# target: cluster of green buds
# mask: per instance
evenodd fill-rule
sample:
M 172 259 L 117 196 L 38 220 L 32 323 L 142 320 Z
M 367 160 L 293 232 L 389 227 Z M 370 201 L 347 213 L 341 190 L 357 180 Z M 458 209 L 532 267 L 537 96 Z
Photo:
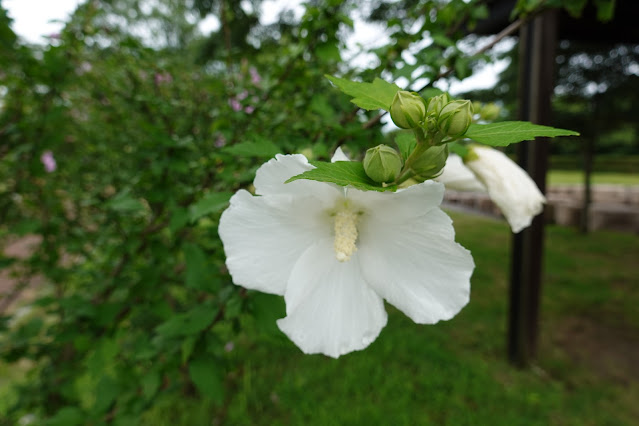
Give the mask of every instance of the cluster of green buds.
M 446 93 L 430 98 L 428 104 L 418 93 L 398 90 L 390 107 L 391 118 L 396 125 L 403 129 L 422 129 L 428 133 L 440 133 L 441 138 L 445 137 L 456 139 L 464 135 L 473 120 L 473 104 L 468 100 L 451 100 L 450 96 Z
M 448 153 L 447 143 L 462 138 L 467 131 L 473 119 L 473 104 L 467 100 L 452 100 L 447 93 L 432 97 L 427 101 L 416 92 L 398 91 L 395 95 L 389 110 L 393 122 L 400 128 L 413 131 L 417 143 L 405 159 L 392 146 L 380 145 L 367 151 L 363 163 L 366 174 L 375 182 L 386 184 L 401 184 L 409 180 L 422 181 L 436 177 L 444 167 Z

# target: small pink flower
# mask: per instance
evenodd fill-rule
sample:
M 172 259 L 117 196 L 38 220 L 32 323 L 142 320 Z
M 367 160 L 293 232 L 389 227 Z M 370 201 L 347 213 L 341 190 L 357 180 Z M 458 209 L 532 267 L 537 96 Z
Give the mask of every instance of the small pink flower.
M 242 100 L 246 99 L 248 96 L 248 92 L 249 91 L 245 90 L 244 91 L 237 95 L 236 98 L 237 99 L 241 101 Z
M 52 33 L 47 36 L 51 39 L 59 40 L 61 38 L 61 34 L 59 33 Z
M 230 352 L 233 351 L 234 347 L 235 347 L 234 342 L 230 341 L 225 344 L 224 349 L 226 352 Z
M 255 85 L 259 84 L 261 81 L 261 77 L 256 68 L 252 67 L 249 70 L 249 72 L 251 76 L 251 82 Z
M 226 145 L 226 141 L 223 135 L 219 134 L 214 144 L 215 147 L 220 148 Z
M 163 73 L 156 73 L 155 76 L 155 81 L 156 85 L 160 85 L 166 83 L 171 83 L 173 80 L 171 73 L 165 72 Z
M 248 114 L 252 114 L 254 112 L 255 108 L 255 107 L 250 105 L 246 107 L 245 107 L 244 111 Z
M 233 110 L 235 111 L 239 111 L 243 108 L 242 107 L 240 103 L 237 98 L 231 98 L 230 100 L 229 98 L 229 103 Z
M 57 167 L 57 164 L 52 152 L 52 151 L 48 150 L 44 151 L 40 158 L 43 164 L 46 171 L 46 172 L 50 173 L 55 171 Z

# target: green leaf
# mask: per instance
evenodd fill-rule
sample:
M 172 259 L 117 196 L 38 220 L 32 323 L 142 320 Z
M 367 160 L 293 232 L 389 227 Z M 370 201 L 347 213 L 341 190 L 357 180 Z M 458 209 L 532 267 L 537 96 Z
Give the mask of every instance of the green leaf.
M 172 317 L 155 328 L 156 333 L 168 338 L 182 336 L 187 336 L 196 334 L 200 332 L 210 325 L 217 313 L 217 309 L 210 306 L 197 306 L 189 311 Z
M 187 209 L 177 207 L 172 210 L 169 224 L 169 228 L 172 233 L 174 233 L 184 227 L 190 220 L 190 215 Z
M 188 336 L 183 339 L 181 346 L 181 353 L 182 363 L 186 363 L 191 356 L 195 348 L 195 346 L 199 338 L 194 336 Z
M 129 193 L 130 191 L 127 189 L 117 194 L 112 198 L 106 202 L 105 207 L 115 211 L 122 212 L 132 212 L 144 209 L 144 204 L 140 201 L 130 196 Z
M 145 374 L 142 378 L 141 384 L 142 386 L 142 392 L 147 400 L 151 399 L 157 391 L 161 383 L 161 378 L 159 373 L 155 371 L 152 371 Z
M 464 57 L 459 57 L 455 62 L 455 70 L 456 76 L 460 81 L 466 78 L 470 75 L 472 71 L 469 65 L 469 60 Z
M 440 95 L 444 93 L 445 92 L 441 90 L 436 88 L 429 87 L 421 91 L 420 93 L 427 101 L 431 98 Z
M 70 426 L 81 425 L 85 421 L 86 417 L 80 409 L 75 407 L 68 406 L 63 408 L 56 412 L 56 414 L 45 423 L 48 426 Z
M 436 34 L 431 34 L 432 40 L 433 38 L 433 43 L 445 47 L 454 47 L 455 43 L 448 37 L 442 33 L 443 34 L 434 33 Z
M 206 396 L 219 403 L 223 401 L 224 394 L 223 379 L 222 381 L 223 375 L 221 369 L 215 358 L 202 357 L 192 360 L 189 364 L 189 375 L 192 381 L 202 395 Z
M 301 179 L 305 179 L 317 181 L 334 183 L 341 186 L 351 186 L 360 190 L 387 191 L 394 191 L 398 188 L 395 186 L 384 187 L 375 182 L 368 177 L 365 172 L 362 163 L 351 161 L 339 161 L 334 163 L 324 162 L 314 162 L 312 163 L 316 168 L 292 177 L 285 182 L 286 183 Z
M 270 158 L 281 152 L 281 149 L 273 143 L 265 139 L 257 139 L 255 140 L 242 142 L 223 148 L 223 151 L 230 154 L 242 157 Z
M 309 106 L 312 111 L 317 114 L 325 121 L 329 121 L 334 120 L 335 116 L 335 112 L 328 99 L 325 95 L 321 94 L 315 94 L 311 100 Z
M 458 155 L 463 158 L 465 158 L 469 153 L 468 148 L 464 145 L 460 143 L 456 142 L 453 142 L 448 144 L 449 151 Z
M 205 252 L 195 245 L 186 243 L 183 248 L 186 263 L 185 280 L 186 286 L 197 290 L 212 291 L 216 291 L 219 283 L 214 275 L 211 271 Z
M 356 82 L 327 75 L 325 76 L 343 92 L 353 97 L 351 102 L 364 109 L 368 110 L 383 109 L 388 111 L 395 95 L 401 89 L 396 85 L 377 78 L 371 83 Z
M 100 380 L 95 390 L 96 398 L 93 410 L 94 413 L 101 414 L 108 410 L 111 405 L 120 392 L 118 384 L 110 377 L 105 375 Z
M 563 5 L 564 7 L 569 13 L 572 17 L 577 18 L 581 17 L 582 12 L 588 0 L 566 0 Z
M 35 233 L 40 231 L 41 227 L 41 222 L 35 219 L 26 219 L 19 222 L 12 227 L 11 231 L 19 236 L 23 236 L 30 233 Z
M 597 8 L 597 18 L 599 21 L 606 22 L 610 21 L 614 17 L 615 5 L 615 0 L 594 0 Z
M 315 50 L 315 53 L 319 59 L 320 59 L 324 62 L 331 62 L 329 61 L 337 62 L 341 61 L 340 51 L 336 43 L 324 43 L 317 46 Z
M 276 323 L 277 319 L 283 318 L 286 314 L 286 310 L 284 300 L 282 297 L 274 295 L 262 293 L 252 293 L 250 299 L 253 317 L 258 330 L 269 335 L 280 335 L 281 333 Z
M 416 144 L 416 139 L 413 133 L 406 132 L 404 133 L 400 133 L 396 135 L 395 142 L 398 147 L 403 160 L 405 161 L 415 148 Z
M 580 134 L 570 130 L 560 129 L 519 121 L 512 121 L 510 122 L 504 122 L 485 124 L 471 124 L 464 137 L 469 138 L 486 145 L 495 146 L 505 146 L 526 140 L 532 140 L 537 137 L 576 136 Z
M 196 221 L 203 216 L 218 212 L 227 206 L 232 193 L 228 192 L 212 192 L 207 194 L 197 202 L 190 206 L 190 219 L 192 223 Z

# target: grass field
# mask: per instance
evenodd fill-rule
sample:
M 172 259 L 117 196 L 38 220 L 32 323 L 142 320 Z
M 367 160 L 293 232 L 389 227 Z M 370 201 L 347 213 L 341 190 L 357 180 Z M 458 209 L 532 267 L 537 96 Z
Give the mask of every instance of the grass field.
M 639 185 L 639 171 L 633 174 L 625 173 L 617 173 L 597 172 L 592 174 L 592 184 L 608 184 L 631 185 Z M 584 179 L 583 172 L 579 171 L 550 170 L 547 177 L 549 185 L 566 184 L 583 184 Z
M 547 234 L 546 270 L 542 304 L 539 360 L 531 369 L 521 370 L 511 367 L 505 359 L 505 340 L 507 312 L 507 276 L 510 235 L 504 222 L 453 213 L 459 241 L 473 252 L 477 266 L 473 279 L 471 302 L 459 315 L 450 321 L 432 326 L 416 325 L 389 305 L 389 322 L 379 337 L 368 349 L 333 360 L 319 355 L 306 356 L 284 338 L 268 337 L 239 341 L 230 356 L 244 365 L 240 376 L 229 379 L 233 390 L 223 411 L 222 423 L 235 425 L 639 425 L 639 309 L 639 273 L 635 265 L 639 256 L 639 237 L 617 233 L 597 232 L 583 236 L 569 229 L 550 227 Z M 198 424 L 221 410 L 184 400 L 176 406 L 170 402 L 149 412 L 147 420 L 159 425 Z
M 477 267 L 472 280 L 471 301 L 458 316 L 447 322 L 428 326 L 415 324 L 390 305 L 388 324 L 376 341 L 366 350 L 347 355 L 336 360 L 317 355 L 307 356 L 281 335 L 258 335 L 258 327 L 246 318 L 246 332 L 227 356 L 241 368 L 227 377 L 228 390 L 224 407 L 196 399 L 165 400 L 149 409 L 138 424 L 172 425 L 509 425 L 639 425 L 639 296 L 639 238 L 635 235 L 596 231 L 586 236 L 567 228 L 549 227 L 546 234 L 545 279 L 541 312 L 539 359 L 530 369 L 514 369 L 505 359 L 505 344 L 510 234 L 505 222 L 453 213 L 458 241 L 472 251 Z

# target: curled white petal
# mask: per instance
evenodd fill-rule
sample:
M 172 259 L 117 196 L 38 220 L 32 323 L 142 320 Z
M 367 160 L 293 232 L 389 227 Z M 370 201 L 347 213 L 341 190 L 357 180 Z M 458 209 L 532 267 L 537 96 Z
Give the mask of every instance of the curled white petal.
M 486 190 L 485 186 L 479 181 L 473 172 L 464 165 L 461 157 L 455 154 L 450 154 L 447 159 L 441 174 L 435 178 L 435 180 L 444 184 L 447 189 L 458 191 L 478 191 L 485 192 Z
M 472 160 L 467 162 L 466 165 L 486 187 L 490 197 L 500 209 L 511 227 L 512 231 L 516 233 L 530 225 L 532 218 L 542 212 L 546 200 L 535 183 L 525 171 L 501 152 L 493 148 L 478 146 L 474 146 L 472 150 L 476 157 Z

